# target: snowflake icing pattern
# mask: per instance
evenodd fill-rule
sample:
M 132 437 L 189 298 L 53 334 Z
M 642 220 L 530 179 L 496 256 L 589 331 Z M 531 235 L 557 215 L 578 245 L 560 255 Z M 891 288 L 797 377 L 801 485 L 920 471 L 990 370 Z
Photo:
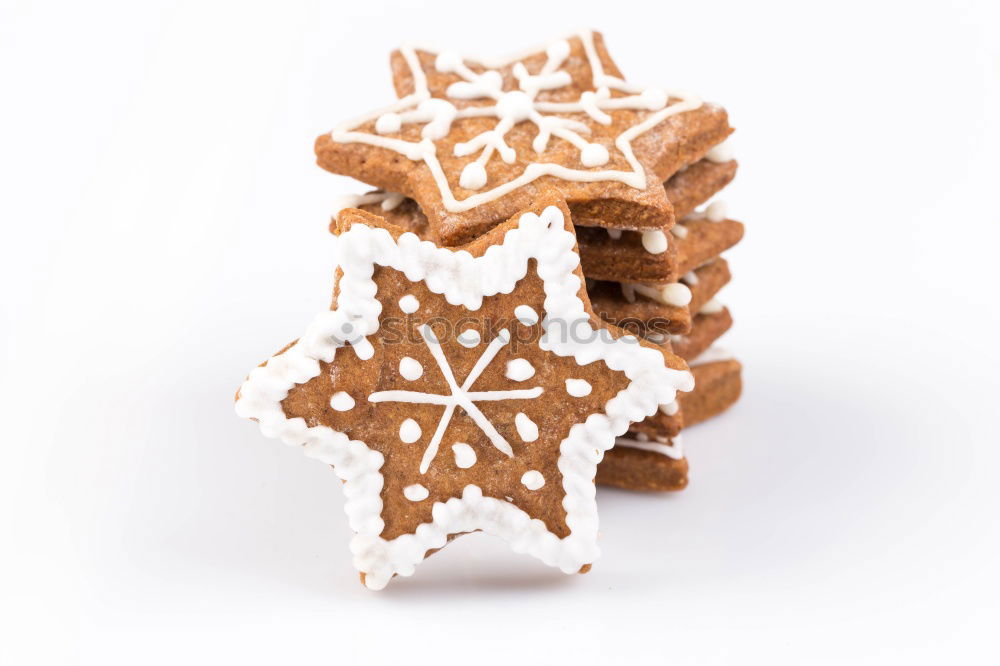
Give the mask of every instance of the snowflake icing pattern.
M 615 180 L 635 188 L 646 187 L 646 173 L 632 150 L 631 142 L 672 115 L 698 108 L 702 101 L 692 94 L 639 86 L 605 73 L 595 48 L 592 32 L 579 33 L 592 74 L 592 90 L 582 92 L 577 100 L 567 102 L 538 100 L 540 92 L 557 90 L 573 83 L 569 73 L 561 69 L 571 52 L 568 40 L 557 41 L 545 50 L 547 60 L 537 74 L 531 74 L 520 60 L 496 63 L 479 74 L 472 70 L 457 53 L 447 50 L 436 55 L 434 66 L 438 72 L 455 74 L 462 78 L 446 89 L 447 99 L 432 96 L 414 47 L 400 48 L 413 78 L 415 91 L 388 107 L 332 130 L 331 139 L 340 143 L 360 142 L 396 151 L 411 160 L 426 162 L 440 191 L 445 208 L 451 212 L 464 212 L 547 175 L 584 182 Z M 577 148 L 580 162 L 591 169 L 577 169 L 551 162 L 533 160 L 516 178 L 460 200 L 455 197 L 439 161 L 435 142 L 448 136 L 455 120 L 478 117 L 496 118 L 496 126 L 464 142 L 453 144 L 453 154 L 458 157 L 478 155 L 461 170 L 459 185 L 468 190 L 480 191 L 489 183 L 485 167 L 494 154 L 510 165 L 519 157 L 504 138 L 517 123 L 530 122 L 538 129 L 530 147 L 540 159 L 556 136 Z M 632 170 L 597 169 L 610 161 L 609 150 L 600 143 L 586 140 L 593 131 L 589 123 L 559 114 L 581 114 L 594 124 L 612 125 L 612 111 L 625 109 L 650 113 L 615 137 L 615 145 Z M 420 142 L 387 136 L 398 133 L 405 124 L 423 124 Z M 503 90 L 503 77 L 497 69 L 511 63 L 518 90 Z M 375 119 L 375 134 L 356 130 L 362 125 Z M 491 105 L 469 105 L 475 100 L 493 100 Z

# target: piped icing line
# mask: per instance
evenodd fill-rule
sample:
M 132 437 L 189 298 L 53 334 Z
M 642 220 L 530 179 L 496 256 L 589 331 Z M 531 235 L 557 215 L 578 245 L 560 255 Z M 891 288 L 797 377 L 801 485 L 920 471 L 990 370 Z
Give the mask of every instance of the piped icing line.
M 659 439 L 653 440 L 647 439 L 643 440 L 638 438 L 643 433 L 633 433 L 634 438 L 628 437 L 618 437 L 616 440 L 616 446 L 628 448 L 633 448 L 653 452 L 677 460 L 683 459 L 684 457 L 681 435 L 677 435 L 671 439 Z
M 357 208 L 364 205 L 376 204 L 380 204 L 381 209 L 386 212 L 393 210 L 397 207 L 405 200 L 405 196 L 398 193 L 378 191 L 365 194 L 345 194 L 334 197 L 332 215 L 334 218 L 343 210 L 349 208 Z
M 512 65 L 520 90 L 502 91 L 502 77 L 492 68 L 478 75 L 468 68 L 463 58 L 448 50 L 436 53 L 435 69 L 456 73 L 464 79 L 448 87 L 447 95 L 456 101 L 493 99 L 493 106 L 456 106 L 446 99 L 433 98 L 414 46 L 404 46 L 399 49 L 413 77 L 414 92 L 389 105 L 335 127 L 329 135 L 337 143 L 363 143 L 394 151 L 412 160 L 426 163 L 439 190 L 444 208 L 451 213 L 463 212 L 499 198 L 546 175 L 577 182 L 617 181 L 639 190 L 647 186 L 647 173 L 632 151 L 632 142 L 673 115 L 699 108 L 703 101 L 691 93 L 639 86 L 605 73 L 594 44 L 592 30 L 578 33 L 592 72 L 593 91 L 585 91 L 573 102 L 547 102 L 534 99 L 539 91 L 557 89 L 570 83 L 569 74 L 558 69 L 569 53 L 569 43 L 561 39 L 546 48 L 548 59 L 538 75 L 529 75 L 520 60 L 523 55 L 504 61 L 500 66 Z M 506 162 L 513 163 L 517 157 L 502 137 L 518 122 L 533 122 L 539 130 L 532 147 L 537 154 L 543 154 L 552 135 L 564 139 L 578 149 L 583 166 L 596 167 L 609 161 L 608 147 L 587 141 L 580 135 L 590 133 L 586 123 L 552 114 L 584 113 L 594 122 L 607 125 L 613 120 L 607 112 L 622 109 L 649 111 L 649 115 L 617 136 L 613 143 L 629 165 L 631 171 L 575 169 L 548 161 L 529 162 L 519 177 L 460 200 L 454 194 L 438 158 L 434 140 L 445 137 L 456 119 L 475 117 L 495 117 L 499 121 L 493 129 L 454 147 L 455 156 L 480 155 L 462 169 L 459 186 L 474 191 L 487 185 L 485 165 L 495 152 Z M 397 132 L 404 123 L 424 123 L 419 143 L 386 136 Z M 376 120 L 376 134 L 357 130 L 361 125 Z M 614 98 L 611 90 L 626 94 Z
M 387 230 L 356 224 L 340 235 L 336 249 L 342 273 L 337 309 L 320 313 L 296 343 L 251 372 L 241 388 L 235 409 L 240 416 L 256 420 L 263 435 L 303 448 L 305 454 L 332 466 L 343 482 L 349 525 L 356 534 L 350 543 L 355 565 L 368 587 L 381 590 L 394 575 L 410 576 L 428 551 L 444 547 L 449 535 L 480 530 L 508 540 L 515 551 L 528 553 L 571 574 L 598 558 L 598 520 L 593 481 L 598 463 L 630 425 L 655 413 L 659 405 L 673 401 L 678 392 L 693 389 L 692 373 L 667 368 L 659 350 L 640 346 L 635 336 L 612 337 L 606 328 L 595 329 L 578 294 L 582 283 L 574 272 L 578 264 L 574 235 L 565 229 L 562 211 L 550 206 L 539 215 L 526 213 L 485 256 L 473 257 L 467 252 L 439 248 L 407 232 L 394 240 Z M 432 293 L 443 295 L 449 304 L 479 310 L 485 297 L 511 292 L 527 272 L 531 258 L 543 283 L 545 296 L 540 349 L 574 359 L 582 366 L 597 361 L 625 374 L 630 383 L 606 403 L 603 410 L 572 426 L 560 445 L 557 466 L 561 473 L 568 535 L 560 538 L 511 502 L 484 496 L 480 488 L 470 483 L 459 496 L 434 504 L 431 521 L 418 526 L 414 532 L 386 540 L 380 536 L 385 526 L 382 518 L 383 454 L 327 426 L 308 426 L 302 417 L 287 418 L 281 404 L 292 388 L 321 374 L 320 362 L 330 362 L 348 346 L 362 359 L 371 358 L 374 349 L 366 337 L 378 332 L 382 308 L 372 276 L 376 265 L 396 269 L 413 282 L 423 282 Z M 573 336 L 557 327 L 568 326 Z
M 702 209 L 693 211 L 683 218 L 680 222 L 691 221 L 706 219 L 711 222 L 720 222 L 725 220 L 727 215 L 727 206 L 725 202 L 717 200 L 710 203 Z M 688 230 L 685 229 L 684 236 Z M 680 225 L 675 225 L 674 229 Z

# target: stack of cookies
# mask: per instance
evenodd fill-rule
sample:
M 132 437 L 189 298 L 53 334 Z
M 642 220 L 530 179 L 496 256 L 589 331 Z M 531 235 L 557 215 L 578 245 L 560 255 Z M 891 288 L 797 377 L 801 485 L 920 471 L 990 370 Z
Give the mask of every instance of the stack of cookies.
M 494 62 L 471 60 L 452 52 L 402 48 L 390 56 L 398 104 L 338 127 L 315 142 L 318 164 L 331 172 L 352 177 L 379 189 L 338 199 L 332 229 L 341 210 L 359 207 L 440 246 L 460 246 L 477 238 L 543 196 L 553 194 L 566 200 L 575 229 L 583 272 L 593 309 L 603 320 L 665 347 L 689 363 L 696 387 L 629 430 L 605 456 L 596 476 L 599 483 L 637 490 L 678 490 L 686 487 L 688 466 L 681 446 L 680 429 L 705 421 L 731 406 L 741 393 L 741 365 L 713 344 L 733 324 L 730 312 L 716 295 L 732 276 L 722 253 L 742 239 L 743 225 L 727 216 L 725 204 L 712 198 L 733 180 L 737 167 L 726 139 L 732 132 L 725 110 L 687 93 L 628 84 L 612 61 L 599 33 L 583 32 L 512 60 Z
M 731 324 L 729 313 L 715 297 L 731 275 L 721 253 L 740 239 L 743 227 L 710 199 L 732 180 L 736 167 L 724 144 L 731 131 L 725 111 L 688 93 L 632 84 L 622 77 L 597 33 L 585 31 L 508 60 L 489 63 L 407 46 L 390 58 L 398 102 L 335 128 L 315 142 L 319 165 L 378 189 L 341 200 L 331 228 L 337 236 L 338 268 L 331 309 L 318 314 L 304 334 L 251 372 L 237 393 L 236 412 L 259 423 L 261 431 L 330 465 L 344 483 L 354 562 L 364 584 L 377 590 L 462 534 L 483 530 L 567 573 L 587 572 L 599 553 L 595 481 L 628 489 L 665 490 L 684 488 L 688 468 L 678 440 L 681 428 L 718 414 L 740 394 L 739 363 L 719 359 L 710 346 Z

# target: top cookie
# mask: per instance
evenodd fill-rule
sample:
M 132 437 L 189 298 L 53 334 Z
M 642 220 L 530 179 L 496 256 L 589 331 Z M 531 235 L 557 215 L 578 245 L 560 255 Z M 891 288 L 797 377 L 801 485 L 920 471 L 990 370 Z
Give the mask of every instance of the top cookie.
M 662 182 L 680 168 L 696 160 L 730 133 L 725 112 L 687 93 L 640 86 L 625 81 L 608 54 L 600 34 L 587 31 L 522 56 L 500 62 L 472 61 L 448 51 L 437 53 L 405 46 L 391 56 L 394 82 L 400 101 L 339 126 L 316 141 L 317 160 L 322 167 L 416 199 L 443 244 L 453 245 L 472 240 L 550 191 L 560 194 L 575 214 L 595 225 L 634 229 L 663 228 L 673 224 L 673 213 Z

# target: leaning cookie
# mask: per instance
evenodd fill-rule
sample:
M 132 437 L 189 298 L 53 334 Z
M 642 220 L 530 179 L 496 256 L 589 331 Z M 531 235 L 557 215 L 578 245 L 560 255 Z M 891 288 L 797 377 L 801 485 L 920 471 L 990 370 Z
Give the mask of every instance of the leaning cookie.
M 731 133 L 726 111 L 689 93 L 636 85 L 625 80 L 609 56 L 600 33 L 584 31 L 517 57 L 499 61 L 473 60 L 452 52 L 403 47 L 392 55 L 393 82 L 400 98 L 396 103 L 340 125 L 316 140 L 317 162 L 326 169 L 416 199 L 441 243 L 452 246 L 472 240 L 550 191 L 558 193 L 584 223 L 620 229 L 663 230 L 673 225 L 675 215 L 662 183 L 682 169 L 697 162 Z
M 480 529 L 508 540 L 516 551 L 529 553 L 567 573 L 586 571 L 597 556 L 597 518 L 593 481 L 599 461 L 632 422 L 640 421 L 693 386 L 692 377 L 679 357 L 600 322 L 589 306 L 568 211 L 562 202 L 542 203 L 459 250 L 438 247 L 360 210 L 346 211 L 339 216 L 338 271 L 335 309 L 320 314 L 302 337 L 252 372 L 238 393 L 237 413 L 258 422 L 262 431 L 330 465 L 344 482 L 355 564 L 367 586 L 379 590 L 395 575 L 411 575 L 419 562 L 458 535 Z

